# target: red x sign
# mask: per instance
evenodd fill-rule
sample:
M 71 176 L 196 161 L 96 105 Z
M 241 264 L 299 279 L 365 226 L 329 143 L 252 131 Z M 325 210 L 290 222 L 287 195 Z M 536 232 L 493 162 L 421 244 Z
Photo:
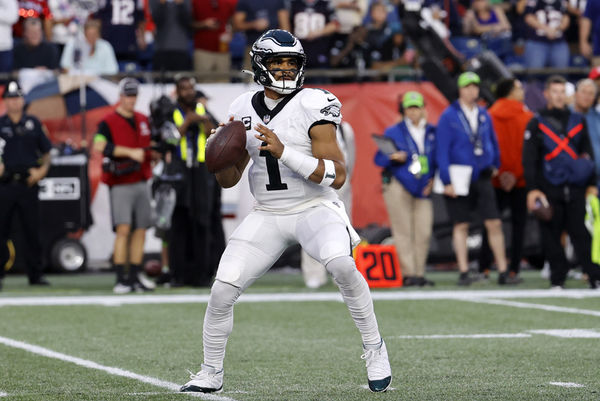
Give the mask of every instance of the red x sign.
M 579 124 L 571 129 L 568 133 L 566 137 L 562 139 L 549 128 L 545 125 L 539 122 L 538 126 L 549 138 L 557 144 L 556 148 L 550 153 L 545 156 L 545 160 L 549 161 L 558 156 L 563 150 L 569 154 L 573 159 L 578 159 L 577 154 L 568 146 L 570 139 L 577 135 L 583 128 L 583 124 Z

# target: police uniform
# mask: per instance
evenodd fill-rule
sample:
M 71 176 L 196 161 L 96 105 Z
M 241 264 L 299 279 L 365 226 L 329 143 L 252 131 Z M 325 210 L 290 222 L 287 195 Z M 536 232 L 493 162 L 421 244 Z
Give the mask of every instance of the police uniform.
M 51 144 L 45 133 L 45 129 L 39 120 L 32 116 L 23 114 L 21 120 L 15 124 L 7 115 L 0 117 L 0 142 L 4 142 L 4 152 L 2 157 L 5 168 L 4 173 L 0 179 L 0 280 L 3 276 L 5 264 L 9 256 L 6 244 L 9 238 L 13 216 L 17 216 L 23 231 L 28 249 L 23 253 L 26 259 L 28 276 L 30 284 L 36 284 L 42 282 L 42 256 L 41 241 L 39 233 L 40 223 L 40 218 L 38 194 L 38 185 L 27 186 L 28 169 L 39 167 L 40 158 L 51 150 Z
M 215 274 L 221 253 L 225 247 L 225 241 L 221 218 L 221 189 L 214 176 L 208 172 L 205 163 L 205 152 L 207 137 L 204 124 L 192 124 L 181 138 L 178 148 L 174 153 L 173 167 L 184 176 L 183 182 L 176 184 L 177 199 L 171 220 L 171 227 L 169 241 L 169 265 L 172 269 L 174 285 L 208 286 Z M 179 127 L 185 122 L 185 112 L 178 106 L 172 116 L 174 124 Z M 202 103 L 196 103 L 195 114 L 205 115 L 206 111 Z

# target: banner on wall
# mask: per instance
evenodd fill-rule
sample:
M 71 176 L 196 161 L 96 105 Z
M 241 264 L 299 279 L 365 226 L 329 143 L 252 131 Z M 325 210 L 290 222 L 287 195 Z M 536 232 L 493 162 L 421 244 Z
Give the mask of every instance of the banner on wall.
M 371 83 L 326 85 L 320 86 L 336 95 L 342 103 L 342 117 L 354 128 L 356 145 L 356 162 L 352 179 L 353 203 L 353 225 L 359 229 L 373 223 L 388 225 L 388 216 L 382 196 L 380 169 L 372 162 L 377 148 L 370 135 L 381 132 L 399 121 L 398 100 L 405 92 L 416 90 L 425 96 L 428 122 L 436 124 L 442 111 L 449 103 L 431 83 L 400 82 L 396 83 Z M 35 102 L 41 107 L 33 107 L 32 114 L 39 114 L 49 130 L 53 143 L 68 141 L 78 144 L 82 136 L 91 145 L 98 122 L 114 108 L 114 104 L 95 102 L 94 108 L 86 113 L 86 132 L 81 136 L 81 114 L 75 114 L 67 107 L 56 107 L 60 115 L 47 114 L 51 105 L 66 104 L 64 97 L 75 91 L 49 91 L 45 98 L 38 89 Z M 208 96 L 207 108 L 219 121 L 226 121 L 229 105 L 241 94 L 250 90 L 261 90 L 256 84 L 201 84 L 197 86 Z M 236 207 L 236 218 L 225 230 L 229 233 L 252 208 L 253 201 L 250 195 L 247 180 L 243 179 L 236 187 L 223 191 L 223 202 Z M 174 85 L 141 84 L 136 110 L 148 115 L 150 102 L 164 93 L 174 98 Z M 87 82 L 88 87 L 100 93 L 104 101 L 118 99 L 118 88 L 115 83 L 101 79 Z M 91 203 L 95 222 L 110 221 L 108 206 L 96 204 L 107 200 L 102 196 Z M 94 195 L 98 186 L 101 169 L 101 157 L 92 156 L 89 173 Z M 94 239 L 88 243 L 103 242 L 113 235 L 110 226 L 100 229 L 92 227 Z M 0 113 L 5 107 L 0 101 Z M 92 251 L 89 259 L 95 259 Z

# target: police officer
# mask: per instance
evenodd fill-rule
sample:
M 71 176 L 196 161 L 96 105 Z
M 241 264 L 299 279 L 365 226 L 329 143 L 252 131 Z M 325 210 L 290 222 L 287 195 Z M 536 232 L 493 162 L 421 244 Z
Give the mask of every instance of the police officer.
M 589 278 L 591 287 L 595 289 L 600 279 L 600 267 L 591 262 L 591 238 L 584 224 L 586 193 L 597 194 L 592 147 L 589 136 L 585 119 L 581 114 L 569 110 L 566 106 L 566 80 L 560 76 L 551 76 L 546 82 L 544 94 L 547 100 L 547 107 L 536 114 L 527 127 L 523 149 L 523 164 L 527 190 L 527 206 L 530 211 L 534 211 L 542 205 L 549 204 L 553 211 L 551 219 L 539 221 L 545 257 L 549 261 L 551 273 L 550 279 L 552 288 L 563 288 L 569 267 L 561 241 L 562 232 L 566 230 L 570 237 L 578 261 Z
M 24 101 L 23 92 L 16 81 L 10 81 L 2 95 L 8 112 L 0 118 L 0 145 L 3 149 L 2 155 L 4 170 L 0 178 L 0 287 L 4 272 L 4 266 L 9 256 L 6 244 L 10 234 L 12 217 L 16 215 L 20 220 L 28 249 L 23 252 L 25 256 L 29 281 L 30 285 L 49 285 L 48 281 L 42 276 L 42 259 L 41 240 L 39 235 L 40 219 L 38 192 L 38 182 L 46 176 L 50 165 L 50 156 L 51 144 L 46 134 L 46 129 L 37 118 L 24 113 Z
M 173 115 L 173 121 L 180 131 L 181 137 L 179 146 L 173 157 L 173 162 L 184 176 L 184 184 L 176 186 L 177 202 L 172 216 L 171 235 L 169 242 L 169 263 L 172 269 L 174 285 L 209 286 L 216 269 L 225 244 L 221 218 L 220 186 L 216 182 L 214 175 L 209 173 L 205 164 L 205 149 L 207 137 L 214 126 L 203 105 L 197 101 L 194 77 L 182 75 L 176 78 L 177 103 Z

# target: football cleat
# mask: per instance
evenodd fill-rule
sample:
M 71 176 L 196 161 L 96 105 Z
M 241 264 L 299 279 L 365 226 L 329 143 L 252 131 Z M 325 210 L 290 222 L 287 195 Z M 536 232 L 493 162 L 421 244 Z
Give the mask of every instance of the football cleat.
M 181 387 L 180 392 L 201 392 L 205 393 L 216 392 L 221 392 L 223 388 L 223 369 L 218 371 L 214 368 L 210 366 L 202 364 L 201 369 L 197 374 L 190 373 L 190 378 L 191 380 Z
M 365 353 L 361 357 L 366 363 L 369 389 L 373 392 L 385 392 L 389 387 L 392 381 L 391 372 L 387 351 L 385 343 L 382 338 L 381 346 L 377 349 L 365 349 Z

